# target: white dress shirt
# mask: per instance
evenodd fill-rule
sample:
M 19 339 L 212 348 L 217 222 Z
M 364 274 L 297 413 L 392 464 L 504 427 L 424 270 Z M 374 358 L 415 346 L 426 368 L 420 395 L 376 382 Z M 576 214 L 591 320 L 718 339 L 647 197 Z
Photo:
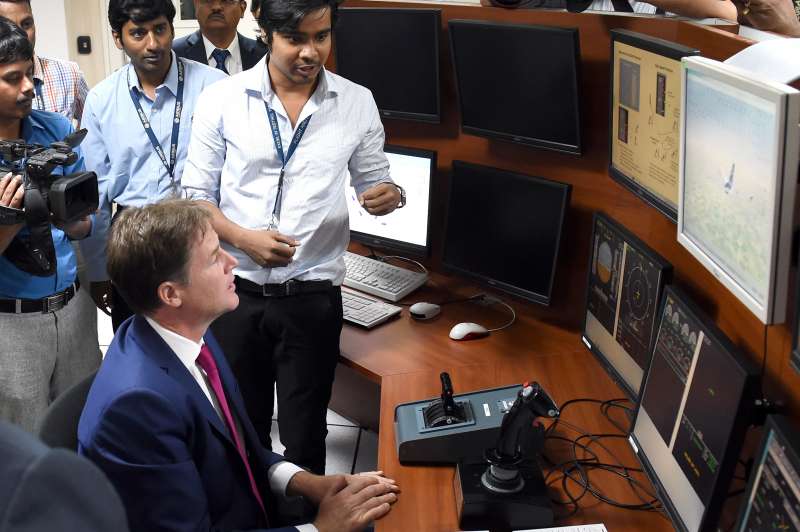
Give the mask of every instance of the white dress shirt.
M 219 416 L 225 422 L 219 403 L 212 392 L 205 372 L 196 362 L 204 342 L 197 343 L 174 332 L 165 328 L 149 317 L 145 316 L 146 320 L 154 330 L 172 350 L 189 372 L 208 399 Z M 298 472 L 304 470 L 288 461 L 281 461 L 271 466 L 267 472 L 270 488 L 274 495 L 286 496 L 286 489 L 291 478 Z M 312 524 L 305 524 L 296 527 L 299 532 L 317 532 L 317 528 Z M 237 426 L 237 430 L 242 433 L 241 428 Z
M 239 44 L 239 38 L 237 33 L 227 49 L 230 54 L 225 61 L 225 66 L 229 74 L 232 75 L 242 72 L 243 66 Z M 201 33 L 205 49 L 207 62 L 208 65 L 216 68 L 217 62 L 212 56 L 213 51 L 217 48 L 206 36 Z
M 635 13 L 648 14 L 655 14 L 657 7 L 645 2 L 633 0 L 635 1 L 630 2 L 632 8 Z M 586 10 L 607 11 L 614 11 L 612 0 L 594 0 L 592 4 Z
M 346 198 L 347 169 L 358 195 L 380 182 L 390 182 L 388 161 L 383 151 L 384 132 L 376 104 L 369 90 L 323 69 L 316 89 L 300 113 L 297 124 L 312 115 L 304 136 L 286 167 L 278 231 L 301 242 L 288 266 L 273 268 L 261 267 L 241 251 L 223 242 L 223 247 L 240 261 L 235 274 L 258 284 L 285 282 L 290 279 L 307 280 L 329 280 L 340 286 L 345 273 L 343 254 L 349 241 L 349 222 Z M 281 164 L 276 151 L 264 102 L 275 111 L 285 154 L 295 131 L 282 104 L 272 89 L 265 57 L 253 68 L 209 86 L 201 95 L 195 110 L 188 155 L 182 181 L 186 193 L 191 199 L 205 200 L 217 205 L 228 219 L 246 229 L 266 228 L 275 203 Z

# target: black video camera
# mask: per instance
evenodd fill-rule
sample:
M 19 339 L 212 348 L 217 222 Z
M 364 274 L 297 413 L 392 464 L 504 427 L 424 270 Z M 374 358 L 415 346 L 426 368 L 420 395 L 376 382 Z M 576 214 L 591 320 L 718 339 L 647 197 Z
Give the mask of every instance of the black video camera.
M 30 232 L 25 235 L 18 234 L 7 248 L 3 255 L 23 271 L 38 276 L 50 276 L 56 272 L 56 257 L 49 224 L 64 225 L 78 220 L 96 211 L 99 203 L 97 175 L 93 172 L 78 172 L 64 176 L 51 174 L 56 167 L 74 164 L 79 156 L 72 150 L 81 143 L 87 134 L 87 129 L 82 129 L 47 147 L 36 144 L 29 144 L 22 140 L 0 140 L 0 173 L 11 172 L 22 176 L 24 189 L 24 209 L 0 206 L 0 225 L 12 225 L 25 222 Z

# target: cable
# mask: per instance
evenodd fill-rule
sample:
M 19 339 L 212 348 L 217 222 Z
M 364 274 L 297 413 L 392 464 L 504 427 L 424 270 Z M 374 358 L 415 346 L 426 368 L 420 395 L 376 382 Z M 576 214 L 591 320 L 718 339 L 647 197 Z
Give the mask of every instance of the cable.
M 388 260 L 393 259 L 403 261 L 414 264 L 420 269 L 421 273 L 427 274 L 429 273 L 425 266 L 419 262 L 415 260 L 409 258 L 396 255 L 385 255 L 377 258 L 383 262 L 388 262 Z
M 498 303 L 502 305 L 508 309 L 511 313 L 511 319 L 505 324 L 499 327 L 488 329 L 489 332 L 494 332 L 502 330 L 507 328 L 514 324 L 516 320 L 516 314 L 514 310 L 510 305 L 499 299 L 488 295 L 484 295 L 483 301 L 484 300 L 490 303 Z

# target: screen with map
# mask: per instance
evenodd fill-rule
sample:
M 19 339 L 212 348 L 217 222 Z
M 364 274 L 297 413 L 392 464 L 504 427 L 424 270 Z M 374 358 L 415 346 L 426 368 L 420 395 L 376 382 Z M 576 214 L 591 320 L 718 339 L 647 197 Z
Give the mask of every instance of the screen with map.
M 765 323 L 772 323 L 780 312 L 783 319 L 792 227 L 792 213 L 797 172 L 797 146 L 798 105 L 794 106 L 793 118 L 786 119 L 787 107 L 780 90 L 743 76 L 740 72 L 720 63 L 701 58 L 685 59 L 685 102 L 679 240 Z M 783 305 L 775 305 L 774 297 L 779 292 L 777 283 L 783 283 Z M 788 92 L 799 93 L 787 86 Z
M 649 364 L 650 346 L 656 322 L 655 318 L 662 289 L 671 272 L 671 265 L 618 224 L 603 214 L 596 213 L 590 255 L 589 277 L 583 341 L 602 361 L 613 378 L 618 381 L 632 399 L 637 399 L 643 375 Z
M 681 57 L 700 53 L 696 50 L 656 38 L 624 30 L 612 30 L 612 72 L 610 133 L 611 155 L 610 173 L 613 177 L 673 220 L 677 219 L 679 165 L 679 144 L 681 101 Z

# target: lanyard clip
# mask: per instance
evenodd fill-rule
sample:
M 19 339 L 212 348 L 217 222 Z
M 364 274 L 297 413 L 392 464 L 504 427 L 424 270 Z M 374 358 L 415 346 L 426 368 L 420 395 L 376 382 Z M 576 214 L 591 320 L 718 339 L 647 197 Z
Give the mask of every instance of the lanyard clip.
M 278 230 L 278 226 L 280 222 L 278 215 L 274 213 L 270 216 L 270 220 L 267 226 L 267 230 L 270 231 L 276 231 Z

